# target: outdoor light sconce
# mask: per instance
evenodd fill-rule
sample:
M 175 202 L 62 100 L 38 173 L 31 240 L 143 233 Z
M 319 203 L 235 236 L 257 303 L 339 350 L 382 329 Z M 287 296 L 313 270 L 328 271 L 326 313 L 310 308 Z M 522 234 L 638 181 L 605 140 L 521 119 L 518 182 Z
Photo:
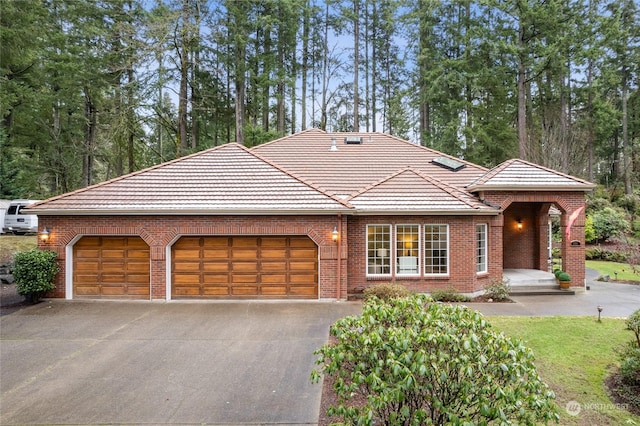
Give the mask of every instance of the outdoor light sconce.
M 47 242 L 49 239 L 50 235 L 50 231 L 48 228 L 44 228 L 40 233 L 40 240 L 43 242 Z
M 338 241 L 339 233 L 336 226 L 335 228 L 334 226 L 334 230 L 332 232 L 332 238 L 333 242 L 337 242 Z
M 517 224 L 517 228 L 520 232 L 523 228 L 522 218 L 521 220 L 521 218 L 517 218 L 516 220 Z

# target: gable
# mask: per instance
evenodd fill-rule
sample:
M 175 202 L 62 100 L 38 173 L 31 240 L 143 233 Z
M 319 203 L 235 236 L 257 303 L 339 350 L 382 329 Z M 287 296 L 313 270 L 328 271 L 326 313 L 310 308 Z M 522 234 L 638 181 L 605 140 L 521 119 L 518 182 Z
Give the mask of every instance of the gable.
M 594 184 L 572 176 L 532 163 L 519 159 L 511 159 L 497 166 L 468 186 L 466 189 L 471 192 L 486 190 L 531 191 L 588 191 L 596 187 Z

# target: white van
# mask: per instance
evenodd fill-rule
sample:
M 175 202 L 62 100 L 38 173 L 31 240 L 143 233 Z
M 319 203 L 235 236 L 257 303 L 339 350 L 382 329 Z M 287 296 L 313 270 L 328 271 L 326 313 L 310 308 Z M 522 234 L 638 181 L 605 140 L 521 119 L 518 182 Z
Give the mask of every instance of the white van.
M 4 232 L 22 235 L 26 233 L 37 233 L 38 227 L 38 219 L 37 215 L 29 214 L 23 214 L 21 209 L 40 200 L 13 200 L 9 205 L 5 215 L 3 230 Z

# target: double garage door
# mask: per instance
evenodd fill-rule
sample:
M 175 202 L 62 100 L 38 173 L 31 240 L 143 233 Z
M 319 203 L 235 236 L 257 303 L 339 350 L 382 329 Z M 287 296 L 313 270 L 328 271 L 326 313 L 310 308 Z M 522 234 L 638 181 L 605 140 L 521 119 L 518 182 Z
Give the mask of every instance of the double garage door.
M 315 299 L 318 295 L 318 257 L 317 246 L 306 236 L 265 236 L 261 237 L 229 236 L 217 237 L 182 237 L 172 247 L 171 260 L 171 298 L 304 298 Z M 150 299 L 150 261 L 148 245 L 139 237 L 83 237 L 74 245 L 73 268 L 73 284 L 74 298 L 125 298 Z

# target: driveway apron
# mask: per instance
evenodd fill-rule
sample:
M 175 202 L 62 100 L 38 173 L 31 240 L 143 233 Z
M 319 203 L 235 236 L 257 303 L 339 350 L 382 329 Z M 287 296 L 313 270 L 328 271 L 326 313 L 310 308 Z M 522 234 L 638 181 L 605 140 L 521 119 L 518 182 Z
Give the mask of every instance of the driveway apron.
M 326 342 L 330 324 L 340 317 L 360 313 L 361 304 L 326 302 L 222 302 L 218 303 L 84 302 L 47 301 L 0 318 L 0 424 L 313 424 L 317 423 L 322 385 L 309 383 L 310 372 L 316 366 L 313 351 Z

